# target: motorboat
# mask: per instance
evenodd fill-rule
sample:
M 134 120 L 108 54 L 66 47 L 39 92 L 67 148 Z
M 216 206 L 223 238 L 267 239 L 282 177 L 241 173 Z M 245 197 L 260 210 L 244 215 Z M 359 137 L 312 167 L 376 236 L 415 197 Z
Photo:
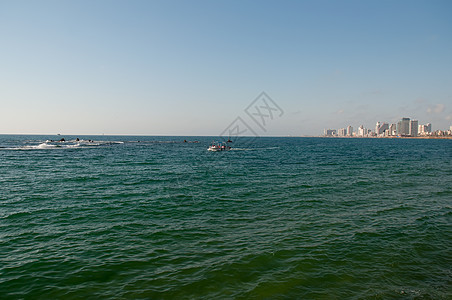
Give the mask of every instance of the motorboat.
M 210 151 L 215 151 L 213 152 L 222 151 L 227 151 L 231 149 L 231 147 L 226 145 L 225 143 L 212 143 L 207 150 Z

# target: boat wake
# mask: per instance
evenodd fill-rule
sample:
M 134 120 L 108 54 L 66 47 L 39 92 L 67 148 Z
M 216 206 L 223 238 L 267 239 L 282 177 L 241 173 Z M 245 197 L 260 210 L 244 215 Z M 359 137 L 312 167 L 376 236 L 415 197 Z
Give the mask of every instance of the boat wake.
M 272 150 L 279 149 L 279 147 L 266 147 L 264 148 L 232 148 L 229 150 L 234 151 L 253 151 L 268 150 Z
M 125 142 L 117 141 L 100 141 L 84 140 L 80 140 L 58 141 L 47 140 L 44 142 L 42 142 L 36 145 L 31 144 L 25 145 L 21 145 L 5 147 L 0 147 L 0 150 L 39 150 L 60 149 L 64 149 L 85 148 L 103 146 L 118 144 L 122 144 Z

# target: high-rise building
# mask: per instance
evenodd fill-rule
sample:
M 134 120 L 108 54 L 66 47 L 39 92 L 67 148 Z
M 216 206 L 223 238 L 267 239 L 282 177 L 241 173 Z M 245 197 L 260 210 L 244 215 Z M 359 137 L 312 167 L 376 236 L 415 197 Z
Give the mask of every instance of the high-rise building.
M 409 135 L 413 137 L 419 136 L 418 135 L 418 120 L 411 120 L 410 123 Z
M 336 136 L 336 130 L 332 129 L 325 129 L 324 132 L 324 136 Z
M 389 126 L 388 124 L 383 122 L 383 123 L 378 122 L 377 121 L 376 126 L 375 132 L 377 136 L 380 135 L 381 135 L 387 130 L 389 130 Z
M 410 118 L 402 118 L 402 120 L 397 123 L 397 135 L 402 136 L 409 136 L 410 134 Z
M 394 136 L 397 135 L 397 129 L 396 124 L 391 124 L 389 127 L 389 134 L 390 136 Z
M 428 123 L 424 125 L 419 125 L 418 128 L 418 135 L 427 135 L 431 134 L 431 125 L 432 124 Z
M 347 136 L 353 136 L 353 128 L 350 124 L 348 127 L 347 125 L 347 134 L 346 132 Z
M 340 129 L 339 129 L 337 134 L 339 135 L 337 136 L 344 137 L 345 137 L 347 133 L 347 132 L 346 128 L 342 128 Z
M 385 130 L 383 136 L 387 137 L 390 136 L 391 136 L 389 128 L 388 130 Z
M 360 125 L 357 132 L 357 136 L 361 137 L 365 137 L 363 136 L 367 135 L 367 131 L 363 126 L 362 124 L 361 127 Z
M 425 135 L 425 125 L 418 125 L 418 134 L 421 135 Z

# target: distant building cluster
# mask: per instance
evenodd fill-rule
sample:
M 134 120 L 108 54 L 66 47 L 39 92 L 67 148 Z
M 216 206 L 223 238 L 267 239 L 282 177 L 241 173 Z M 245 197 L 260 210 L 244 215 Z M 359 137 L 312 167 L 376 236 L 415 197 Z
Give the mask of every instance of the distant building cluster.
M 357 131 L 353 131 L 353 126 L 348 126 L 347 128 L 335 129 L 324 129 L 324 137 L 427 137 L 431 136 L 435 137 L 448 136 L 452 136 L 452 125 L 449 130 L 440 130 L 432 131 L 432 127 L 431 123 L 423 124 L 419 125 L 418 120 L 413 120 L 409 118 L 403 118 L 395 124 L 389 124 L 385 122 L 377 122 L 374 130 L 366 128 L 362 125 L 358 127 Z

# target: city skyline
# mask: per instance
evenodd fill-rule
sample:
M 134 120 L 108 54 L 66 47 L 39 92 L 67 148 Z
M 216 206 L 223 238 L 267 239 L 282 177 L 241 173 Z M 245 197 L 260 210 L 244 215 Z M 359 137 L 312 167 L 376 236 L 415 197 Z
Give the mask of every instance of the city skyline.
M 335 129 L 329 128 L 325 128 L 322 136 L 345 137 L 416 137 L 439 136 L 452 136 L 452 125 L 444 129 L 433 129 L 431 122 L 421 123 L 416 119 L 412 119 L 407 117 L 403 117 L 395 123 L 388 123 L 384 121 L 382 122 L 378 121 L 373 128 L 367 128 L 362 125 L 360 125 L 355 131 L 353 126 L 349 125 L 344 128 Z
M 258 126 L 252 129 L 260 136 L 317 135 L 326 127 L 345 127 L 366 120 L 365 127 L 370 128 L 379 120 L 394 122 L 404 116 L 415 116 L 420 120 L 429 120 L 435 128 L 448 128 L 452 122 L 452 20 L 449 13 L 452 9 L 450 1 L 284 1 L 152 1 L 0 1 L 0 35 L 2 39 L 0 50 L 0 134 L 55 134 L 196 135 L 220 135 L 262 91 L 266 92 L 285 113 L 263 130 Z

